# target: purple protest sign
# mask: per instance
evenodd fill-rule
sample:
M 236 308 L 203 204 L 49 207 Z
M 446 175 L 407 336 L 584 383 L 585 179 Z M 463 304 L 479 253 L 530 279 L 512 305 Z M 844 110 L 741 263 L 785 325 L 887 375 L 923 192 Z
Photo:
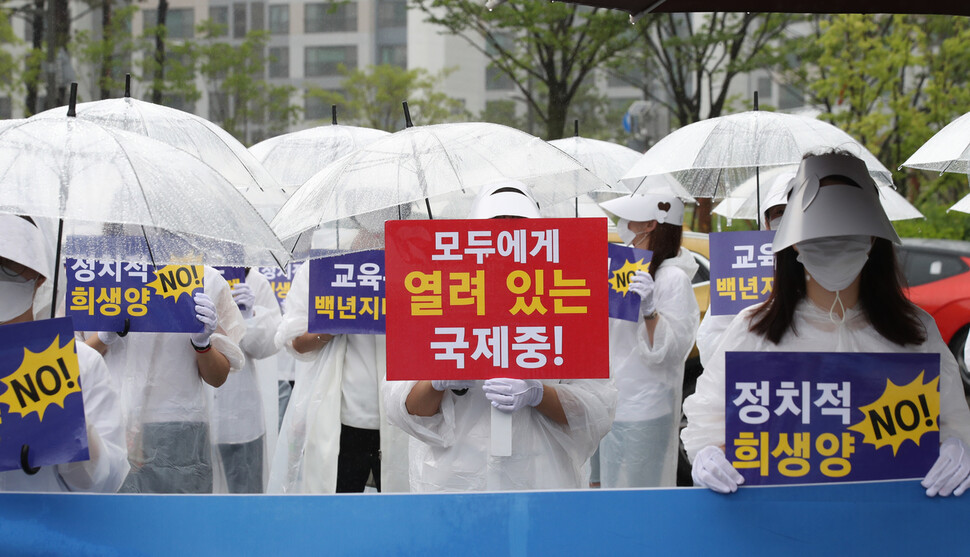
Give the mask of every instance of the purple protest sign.
M 774 261 L 771 245 L 775 231 L 742 231 L 713 233 L 709 235 L 710 247 L 711 303 L 710 314 L 715 315 L 733 315 L 745 308 L 765 300 L 770 294 L 773 282 L 773 269 Z
M 216 266 L 215 269 L 217 269 L 232 289 L 237 284 L 245 281 L 246 275 L 246 271 L 245 267 L 230 267 Z
M 122 331 L 127 317 L 132 332 L 198 332 L 203 328 L 195 315 L 194 294 L 203 290 L 204 267 L 168 265 L 154 269 L 150 264 L 100 261 L 68 258 L 66 262 L 67 282 L 67 316 L 72 317 L 75 325 L 80 331 Z
M 652 256 L 652 251 L 637 249 L 612 243 L 608 245 L 609 269 L 609 317 L 636 322 L 639 318 L 641 300 L 637 294 L 629 291 L 629 285 L 633 275 L 638 270 L 648 271 Z
M 85 420 L 74 334 L 74 325 L 69 317 L 0 326 L 0 440 L 0 471 L 20 469 L 21 447 L 29 444 L 29 465 L 44 466 L 89 459 Z
M 745 485 L 812 483 L 923 478 L 939 455 L 939 354 L 932 353 L 842 353 L 726 352 L 726 457 L 745 478 Z
M 343 333 L 370 334 L 385 334 L 385 313 L 384 250 L 370 250 L 331 257 L 309 260 L 309 332 L 334 334 Z
M 303 263 L 302 261 L 288 263 L 284 268 L 278 267 L 260 267 L 259 271 L 269 281 L 278 302 L 283 310 L 284 305 L 284 301 L 289 291 L 291 284 L 296 272 Z

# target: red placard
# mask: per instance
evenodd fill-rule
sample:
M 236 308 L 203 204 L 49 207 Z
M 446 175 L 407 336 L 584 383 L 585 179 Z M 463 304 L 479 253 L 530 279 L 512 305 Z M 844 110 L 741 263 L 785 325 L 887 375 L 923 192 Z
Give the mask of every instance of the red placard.
M 609 378 L 608 287 L 603 271 L 607 265 L 607 219 L 584 219 L 520 219 L 389 221 L 386 225 L 387 380 L 478 379 L 501 377 L 528 379 Z

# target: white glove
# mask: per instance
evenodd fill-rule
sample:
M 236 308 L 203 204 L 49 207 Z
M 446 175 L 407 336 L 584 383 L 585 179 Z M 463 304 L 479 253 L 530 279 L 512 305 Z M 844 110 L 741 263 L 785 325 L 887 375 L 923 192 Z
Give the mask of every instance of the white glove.
M 483 387 L 486 397 L 495 408 L 504 412 L 511 413 L 527 406 L 535 407 L 541 402 L 543 395 L 543 384 L 537 380 L 525 380 L 502 378 L 485 380 Z
M 655 285 L 653 277 L 649 273 L 639 270 L 634 273 L 629 286 L 630 291 L 639 295 L 641 302 L 641 314 L 648 315 L 654 313 L 656 309 L 654 301 L 654 295 Z
M 475 382 L 468 380 L 431 380 L 432 388 L 438 391 L 468 389 L 474 386 Z
M 255 297 L 249 285 L 240 281 L 232 290 L 233 299 L 239 308 L 244 319 L 249 319 L 253 317 L 253 311 L 255 303 Z
M 739 485 L 744 483 L 744 478 L 731 464 L 727 459 L 723 450 L 716 446 L 711 445 L 705 447 L 698 452 L 693 463 L 692 476 L 695 485 L 706 487 L 720 493 L 732 493 L 736 491 Z
M 198 293 L 194 295 L 196 317 L 204 326 L 202 332 L 192 333 L 190 339 L 194 347 L 199 348 L 203 348 L 209 345 L 209 340 L 211 336 L 215 331 L 218 325 L 218 317 L 215 306 L 211 299 L 204 293 Z
M 121 338 L 117 332 L 109 331 L 99 331 L 97 334 L 98 338 L 104 345 L 109 346 Z
M 961 496 L 970 485 L 970 449 L 962 441 L 955 437 L 950 437 L 941 444 L 938 458 L 921 483 L 926 490 L 926 495 L 932 497 L 938 494 L 945 497 L 950 495 Z

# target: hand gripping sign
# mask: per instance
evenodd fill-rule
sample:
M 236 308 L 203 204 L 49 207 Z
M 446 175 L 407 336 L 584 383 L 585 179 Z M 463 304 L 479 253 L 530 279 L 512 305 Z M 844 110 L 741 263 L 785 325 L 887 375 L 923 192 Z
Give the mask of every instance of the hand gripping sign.
M 609 259 L 609 317 L 637 322 L 640 315 L 640 296 L 629 290 L 633 275 L 638 271 L 648 272 L 653 254 L 651 250 L 642 250 L 610 243 L 608 247 Z
M 772 249 L 775 231 L 742 231 L 714 233 L 710 234 L 711 290 L 711 307 L 710 311 L 712 315 L 735 315 L 748 306 L 765 301 L 771 293 L 773 282 L 774 259 Z
M 67 259 L 67 315 L 73 318 L 75 326 L 81 331 L 121 331 L 125 329 L 125 319 L 129 319 L 129 330 L 135 332 L 199 332 L 203 326 L 195 317 L 194 294 L 203 290 L 204 266 L 170 265 L 154 268 L 150 264 L 100 261 L 89 259 Z
M 62 318 L 0 326 L 0 433 L 0 471 L 21 469 L 21 452 L 23 445 L 29 445 L 29 465 L 35 467 L 89 459 L 85 420 L 74 334 L 74 327 L 70 318 Z
M 602 276 L 602 267 L 607 258 L 607 233 L 604 219 L 498 219 L 482 220 L 389 221 L 386 226 L 387 380 L 520 378 L 525 379 L 604 378 L 609 377 L 607 285 Z
M 726 456 L 745 478 L 745 485 L 809 483 L 916 478 L 924 477 L 939 454 L 939 355 L 935 353 L 815 353 L 775 352 L 727 352 L 726 357 Z

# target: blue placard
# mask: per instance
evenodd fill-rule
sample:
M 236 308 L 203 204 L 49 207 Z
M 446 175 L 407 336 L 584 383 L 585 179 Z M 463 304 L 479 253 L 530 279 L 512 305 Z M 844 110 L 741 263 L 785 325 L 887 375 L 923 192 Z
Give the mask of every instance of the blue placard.
M 259 271 L 269 282 L 273 290 L 275 296 L 282 309 L 285 300 L 296 272 L 304 262 L 302 261 L 291 262 L 282 267 L 259 267 Z
M 196 318 L 193 294 L 203 291 L 204 267 L 200 265 L 190 266 L 167 265 L 154 269 L 151 264 L 101 261 L 90 259 L 70 259 L 66 260 L 67 284 L 67 297 L 66 314 L 74 319 L 74 324 L 80 331 L 123 331 L 126 317 L 130 320 L 129 330 L 133 332 L 199 332 L 203 325 Z
M 385 334 L 385 311 L 384 250 L 369 250 L 342 255 L 309 260 L 309 332 L 337 334 L 342 333 L 367 334 Z
M 726 456 L 745 478 L 745 485 L 811 483 L 916 478 L 923 478 L 939 455 L 939 353 L 806 353 L 782 352 L 727 352 L 726 357 Z
M 43 466 L 89 459 L 85 419 L 75 344 L 74 327 L 70 318 L 60 318 L 0 326 L 0 459 L 0 471 L 19 469 L 22 445 L 29 445 L 28 463 L 32 466 Z
M 649 271 L 649 266 L 653 255 L 652 251 L 638 249 L 611 243 L 608 247 L 609 267 L 609 317 L 637 322 L 639 318 L 641 300 L 639 295 L 629 291 L 629 285 L 633 275 L 638 270 Z
M 745 231 L 712 233 L 709 237 L 710 247 L 711 279 L 710 311 L 712 315 L 734 315 L 749 306 L 766 300 L 772 290 L 774 261 L 771 245 L 775 231 Z

